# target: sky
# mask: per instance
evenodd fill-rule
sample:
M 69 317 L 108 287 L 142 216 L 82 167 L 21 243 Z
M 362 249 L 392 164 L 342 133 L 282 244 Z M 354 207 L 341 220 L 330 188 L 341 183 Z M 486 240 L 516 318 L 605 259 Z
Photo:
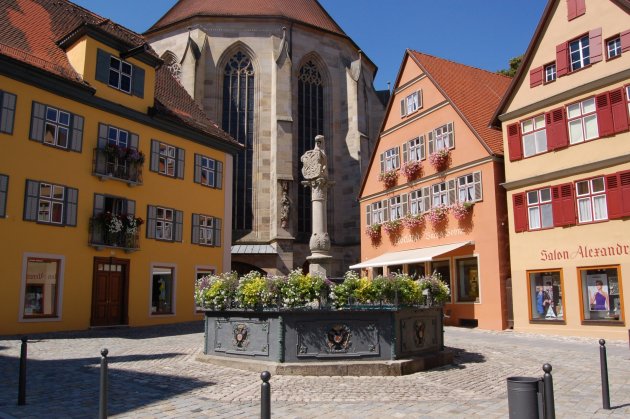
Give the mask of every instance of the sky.
M 406 49 L 411 49 L 486 70 L 493 71 L 509 67 L 509 60 L 525 52 L 548 0 L 319 0 L 321 4 L 345 32 L 379 68 L 374 84 L 377 90 L 387 89 L 389 81 L 393 86 Z M 100 15 L 140 33 L 144 32 L 173 6 L 177 0 L 73 0 L 78 4 Z

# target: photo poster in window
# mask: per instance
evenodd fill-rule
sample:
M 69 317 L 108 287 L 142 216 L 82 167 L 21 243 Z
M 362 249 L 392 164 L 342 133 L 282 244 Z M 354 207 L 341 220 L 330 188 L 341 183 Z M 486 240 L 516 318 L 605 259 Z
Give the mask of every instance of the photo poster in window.
M 43 309 L 44 305 L 43 298 L 44 297 L 43 290 L 43 285 L 37 284 L 31 284 L 26 287 L 24 312 L 26 315 L 43 314 Z
M 608 279 L 606 273 L 600 274 L 591 274 L 587 275 L 587 286 L 590 311 L 609 311 L 609 294 Z
M 563 316 L 562 310 L 562 306 L 560 302 L 560 287 L 559 278 L 553 275 L 543 275 L 542 278 L 544 300 L 543 304 L 545 319 L 554 320 L 559 319 L 561 320 Z
M 461 280 L 462 293 L 461 297 L 467 299 L 471 301 L 476 301 L 479 296 L 478 272 L 477 268 L 469 268 L 466 275 Z

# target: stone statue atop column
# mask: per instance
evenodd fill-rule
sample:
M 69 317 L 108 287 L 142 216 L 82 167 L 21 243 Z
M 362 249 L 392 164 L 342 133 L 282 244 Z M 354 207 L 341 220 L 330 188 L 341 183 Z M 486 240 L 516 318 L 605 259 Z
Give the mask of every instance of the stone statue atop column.
M 328 180 L 327 157 L 324 148 L 324 136 L 320 135 L 315 137 L 315 144 L 314 149 L 306 152 L 301 158 L 301 162 L 303 163 L 302 174 L 305 180 L 301 183 L 306 187 L 310 187 L 312 191 L 311 199 L 312 203 L 312 234 L 309 243 L 311 254 L 307 259 L 310 263 L 309 271 L 313 274 L 319 274 L 325 278 L 330 270 L 330 265 L 332 258 L 329 253 L 330 249 L 330 240 L 327 228 L 327 189 L 333 186 L 334 182 Z

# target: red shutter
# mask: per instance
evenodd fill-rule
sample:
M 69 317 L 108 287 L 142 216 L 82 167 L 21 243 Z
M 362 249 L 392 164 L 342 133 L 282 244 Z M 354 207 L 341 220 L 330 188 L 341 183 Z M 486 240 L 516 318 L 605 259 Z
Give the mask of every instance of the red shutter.
M 630 30 L 623 32 L 620 35 L 621 43 L 622 53 L 630 51 Z
M 610 136 L 614 133 L 613 120 L 609 97 L 609 92 L 604 93 L 600 94 L 595 97 L 597 118 L 598 128 L 600 137 Z
M 568 183 L 552 187 L 552 209 L 555 227 L 562 226 L 574 225 L 576 222 L 575 202 L 572 183 Z
M 515 232 L 519 233 L 528 230 L 527 207 L 525 200 L 525 193 L 519 193 L 513 195 L 514 219 Z
M 601 27 L 591 30 L 589 33 L 589 44 L 590 64 L 593 64 L 602 60 L 602 31 Z
M 630 171 L 619 172 L 619 176 L 621 193 L 620 192 L 622 203 L 622 212 L 624 216 L 630 216 Z
M 557 77 L 563 76 L 567 74 L 569 69 L 568 64 L 568 43 L 566 42 L 561 44 L 556 47 L 556 57 Z
M 618 173 L 605 176 L 606 186 L 606 195 L 608 218 L 611 219 L 617 219 L 622 218 L 623 214 L 622 206 L 621 187 Z
M 623 87 L 609 92 L 609 96 L 613 123 L 614 132 L 618 133 L 626 131 L 630 128 L 630 122 L 628 116 L 628 111 L 626 105 L 625 97 Z
M 510 161 L 516 161 L 522 159 L 523 157 L 522 145 L 520 131 L 520 123 L 515 123 L 507 126 L 508 134 L 508 145 L 509 155 Z
M 578 17 L 586 13 L 586 7 L 585 0 L 576 0 L 576 17 Z
M 545 114 L 547 137 L 548 149 L 553 150 L 563 148 L 569 146 L 568 132 L 565 113 L 565 107 L 557 108 Z
M 541 85 L 543 82 L 543 67 L 541 66 L 539 67 L 531 70 L 530 73 L 530 87 L 532 88 Z
M 577 0 L 567 0 L 568 18 L 569 21 L 577 17 Z

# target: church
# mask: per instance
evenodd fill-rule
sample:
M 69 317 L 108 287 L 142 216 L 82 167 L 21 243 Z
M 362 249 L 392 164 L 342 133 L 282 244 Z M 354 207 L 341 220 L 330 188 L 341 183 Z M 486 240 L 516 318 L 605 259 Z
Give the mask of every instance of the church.
M 233 176 L 232 213 L 226 212 L 225 227 L 232 226 L 231 269 L 244 273 L 255 270 L 271 274 L 285 274 L 296 267 L 308 270 L 309 243 L 312 227 L 310 190 L 302 185 L 300 156 L 314 147 L 316 135 L 324 135 L 330 180 L 335 184 L 328 194 L 327 221 L 333 259 L 330 276 L 341 276 L 360 256 L 359 189 L 379 132 L 390 91 L 376 91 L 373 82 L 377 68 L 316 0 L 223 1 L 217 0 L 180 0 L 144 34 L 154 49 L 188 92 L 212 120 L 244 146 L 224 167 L 224 176 Z

